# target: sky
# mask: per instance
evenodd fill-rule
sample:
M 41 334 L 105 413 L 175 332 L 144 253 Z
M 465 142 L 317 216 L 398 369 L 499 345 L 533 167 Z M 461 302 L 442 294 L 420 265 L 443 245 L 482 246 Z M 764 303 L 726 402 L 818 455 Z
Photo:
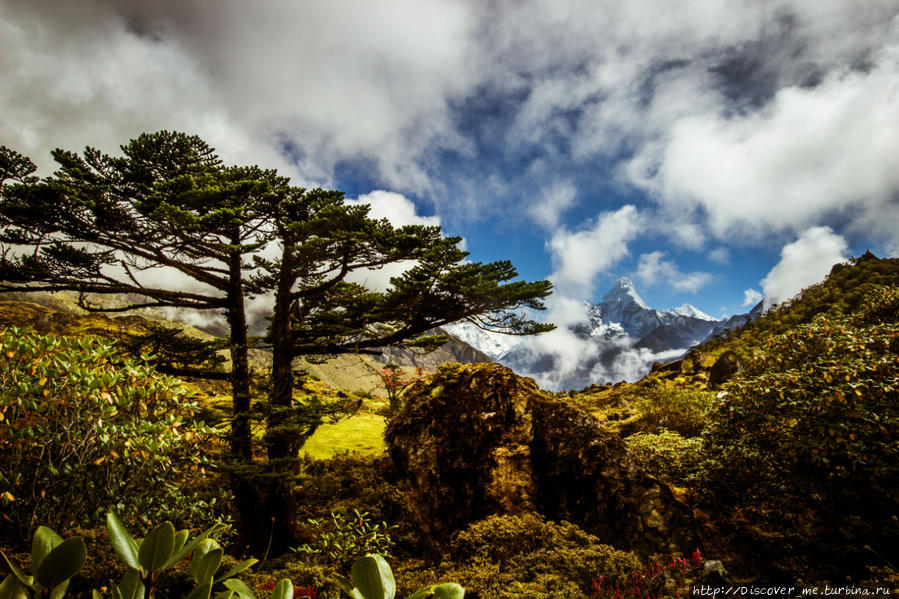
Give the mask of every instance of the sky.
M 441 224 L 447 234 L 462 236 L 473 261 L 511 260 L 525 280 L 550 279 L 556 288 L 551 307 L 558 315 L 573 301 L 597 301 L 619 277 L 629 276 L 646 302 L 658 309 L 690 303 L 715 317 L 746 311 L 763 298 L 781 302 L 824 276 L 833 264 L 869 250 L 880 256 L 899 256 L 899 0 L 516 0 L 300 1 L 185 0 L 0 0 L 0 142 L 30 156 L 46 175 L 53 171 L 50 149 L 96 147 L 111 153 L 139 133 L 167 129 L 201 135 L 227 162 L 276 168 L 299 185 L 335 188 L 397 223 Z

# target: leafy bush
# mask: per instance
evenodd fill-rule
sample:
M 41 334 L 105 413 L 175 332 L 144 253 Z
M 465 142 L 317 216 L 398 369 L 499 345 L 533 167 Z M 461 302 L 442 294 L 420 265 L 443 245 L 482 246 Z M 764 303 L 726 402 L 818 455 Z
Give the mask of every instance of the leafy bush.
M 156 374 L 153 369 L 132 361 L 120 361 L 112 344 L 89 338 L 75 339 L 34 335 L 14 328 L 0 331 L 0 501 L 4 518 L 0 519 L 2 530 L 23 540 L 41 522 L 59 530 L 98 520 L 106 506 L 113 506 L 136 522 L 157 521 L 170 514 L 206 508 L 192 504 L 178 485 L 178 473 L 203 466 L 201 445 L 212 430 L 191 421 L 196 405 L 188 400 L 175 380 Z
M 642 566 L 633 554 L 600 543 L 598 538 L 585 532 L 573 524 L 546 522 L 534 514 L 492 516 L 469 527 L 455 536 L 450 548 L 450 560 L 433 569 L 400 571 L 397 576 L 399 585 L 408 592 L 415 588 L 448 580 L 457 580 L 466 587 L 466 598 L 517 599 L 522 597 L 553 599 L 583 598 L 585 590 L 592 580 L 602 575 L 609 579 L 623 577 Z
M 332 512 L 349 514 L 355 511 L 364 512 L 371 522 L 386 522 L 391 528 L 390 536 L 395 545 L 391 546 L 391 551 L 401 556 L 420 554 L 419 535 L 412 525 L 406 512 L 404 496 L 393 479 L 392 466 L 388 458 L 367 456 L 343 456 L 325 460 L 304 459 L 301 463 L 301 474 L 295 492 L 301 521 L 312 519 L 325 522 L 330 520 Z M 311 544 L 316 542 L 315 530 L 309 529 L 304 541 Z
M 657 477 L 667 479 L 676 484 L 683 485 L 690 483 L 699 470 L 702 458 L 702 441 L 699 437 L 686 438 L 675 432 L 662 429 L 658 434 L 640 433 L 626 437 L 624 440 L 630 451 L 644 470 Z
M 311 562 L 321 562 L 335 566 L 342 570 L 347 568 L 351 563 L 369 553 L 376 553 L 389 557 L 392 544 L 389 531 L 396 526 L 388 526 L 386 522 L 373 520 L 367 513 L 354 510 L 352 516 L 331 512 L 330 521 L 309 519 L 311 531 L 316 537 L 314 541 L 294 549 L 301 557 Z
M 666 381 L 655 387 L 648 388 L 645 395 L 638 404 L 644 415 L 644 420 L 649 426 L 651 432 L 657 432 L 663 429 L 674 431 L 685 437 L 698 436 L 706 426 L 709 411 L 715 396 L 712 392 L 680 387 L 674 383 Z
M 739 513 L 744 521 L 742 537 L 761 540 L 773 547 L 766 561 L 794 569 L 816 565 L 836 572 L 861 571 L 866 562 L 876 565 L 899 559 L 899 494 L 899 359 L 899 328 L 895 306 L 899 305 L 899 287 L 877 289 L 854 315 L 820 314 L 810 322 L 768 338 L 750 361 L 748 371 L 734 381 L 727 395 L 716 403 L 705 444 L 706 462 L 702 477 L 705 500 L 728 513 Z

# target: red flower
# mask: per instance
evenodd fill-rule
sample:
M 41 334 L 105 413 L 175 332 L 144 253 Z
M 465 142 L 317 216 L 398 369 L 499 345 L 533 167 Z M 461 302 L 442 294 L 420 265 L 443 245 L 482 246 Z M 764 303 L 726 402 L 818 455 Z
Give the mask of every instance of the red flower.
M 692 556 L 692 560 L 694 564 L 698 564 L 701 560 L 700 551 L 698 547 L 693 553 Z

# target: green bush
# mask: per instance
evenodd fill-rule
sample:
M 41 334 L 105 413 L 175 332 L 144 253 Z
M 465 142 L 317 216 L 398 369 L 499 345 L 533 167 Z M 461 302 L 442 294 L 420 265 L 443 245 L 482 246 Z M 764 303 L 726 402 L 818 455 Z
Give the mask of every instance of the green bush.
M 112 344 L 89 338 L 76 339 L 34 335 L 18 329 L 4 329 L 0 334 L 0 505 L 5 518 L 0 519 L 1 530 L 22 540 L 42 522 L 60 530 L 97 521 L 108 506 L 113 506 L 135 524 L 146 524 L 173 515 L 182 517 L 209 506 L 194 505 L 181 489 L 178 476 L 203 465 L 202 444 L 214 431 L 191 420 L 197 405 L 189 401 L 175 380 L 156 374 L 151 367 L 119 358 Z M 209 513 L 200 515 L 203 520 L 213 517 Z
M 666 381 L 658 386 L 648 388 L 644 397 L 638 401 L 638 406 L 644 415 L 644 421 L 649 427 L 649 432 L 658 432 L 662 429 L 676 432 L 685 437 L 696 437 L 702 432 L 707 422 L 709 412 L 715 397 L 714 393 L 700 390 L 679 387 L 675 383 Z
M 641 567 L 640 561 L 631 553 L 620 551 L 601 543 L 598 538 L 569 523 L 546 522 L 534 514 L 492 516 L 456 534 L 450 548 L 450 560 L 435 568 L 402 571 L 397 574 L 398 585 L 406 592 L 426 585 L 455 579 L 465 586 L 467 598 L 518 599 L 524 597 L 546 599 L 581 599 L 587 586 L 602 574 L 608 579 L 622 578 Z
M 766 339 L 750 361 L 748 371 L 735 379 L 727 394 L 715 404 L 704 450 L 707 457 L 702 478 L 703 498 L 721 513 L 740 513 L 744 522 L 742 536 L 768 542 L 772 552 L 765 560 L 793 570 L 808 566 L 820 573 L 830 567 L 832 573 L 860 572 L 867 562 L 874 566 L 899 559 L 899 493 L 899 332 L 895 307 L 899 302 L 899 288 L 877 289 L 855 314 L 819 314 L 812 321 Z
M 388 526 L 386 522 L 373 520 L 368 513 L 354 510 L 352 515 L 332 512 L 329 520 L 309 519 L 309 526 L 306 532 L 311 532 L 315 537 L 314 541 L 302 545 L 294 550 L 301 558 L 312 563 L 325 563 L 336 567 L 340 570 L 345 570 L 355 561 L 367 554 L 374 553 L 389 557 L 392 541 L 389 533 L 395 526 Z
M 658 433 L 638 433 L 624 439 L 626 445 L 643 469 L 653 475 L 681 486 L 688 485 L 698 473 L 702 459 L 702 441 L 699 437 L 685 438 L 676 432 L 663 429 Z

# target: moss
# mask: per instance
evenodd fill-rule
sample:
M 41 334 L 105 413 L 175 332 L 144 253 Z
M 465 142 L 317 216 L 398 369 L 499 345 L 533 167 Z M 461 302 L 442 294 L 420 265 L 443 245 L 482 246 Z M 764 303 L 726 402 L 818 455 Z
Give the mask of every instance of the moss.
M 608 579 L 623 578 L 642 565 L 634 554 L 617 550 L 572 524 L 546 522 L 538 514 L 493 516 L 473 524 L 455 536 L 451 544 L 449 560 L 436 567 L 400 570 L 396 576 L 403 595 L 423 585 L 455 580 L 466 588 L 466 597 L 500 599 L 531 597 L 535 599 L 581 598 L 590 582 L 601 575 Z
M 347 452 L 356 453 L 360 455 L 381 455 L 385 449 L 383 434 L 385 426 L 385 417 L 367 412 L 363 412 L 334 424 L 325 424 L 319 427 L 303 446 L 303 451 L 310 457 L 321 459 L 326 459 Z

